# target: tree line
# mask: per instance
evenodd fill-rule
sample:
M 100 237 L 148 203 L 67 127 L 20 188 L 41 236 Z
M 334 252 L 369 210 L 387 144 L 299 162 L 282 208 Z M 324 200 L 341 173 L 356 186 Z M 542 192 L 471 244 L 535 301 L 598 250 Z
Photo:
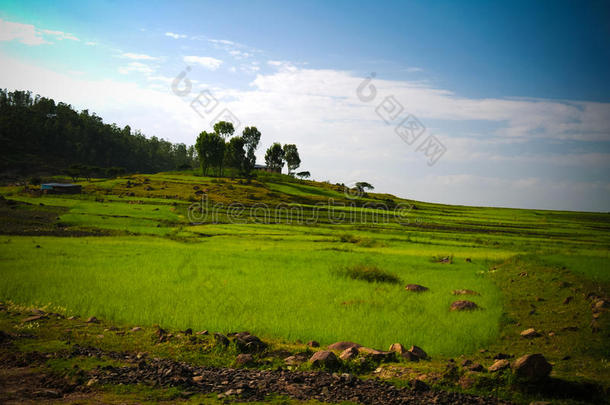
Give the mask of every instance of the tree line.
M 174 143 L 155 137 L 147 138 L 139 131 L 134 131 L 128 126 L 121 128 L 114 124 L 105 124 L 99 116 L 86 110 L 78 112 L 69 105 L 61 102 L 56 103 L 53 99 L 33 95 L 28 91 L 19 91 L 9 92 L 5 89 L 0 89 L 0 143 L 1 169 L 28 173 L 40 171 L 76 170 L 86 168 L 95 175 L 108 169 L 115 174 L 123 172 L 154 172 L 197 167 L 197 158 L 194 147 L 188 147 L 182 143 Z

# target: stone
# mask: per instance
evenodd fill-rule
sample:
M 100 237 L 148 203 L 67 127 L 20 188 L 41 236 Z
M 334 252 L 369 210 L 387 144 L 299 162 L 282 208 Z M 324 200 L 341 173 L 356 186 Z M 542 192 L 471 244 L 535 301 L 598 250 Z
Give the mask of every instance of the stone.
M 472 363 L 468 368 L 470 371 L 475 372 L 481 372 L 485 371 L 485 368 L 479 363 Z
M 218 344 L 222 345 L 226 347 L 229 346 L 230 342 L 228 338 L 224 335 L 219 333 L 214 333 L 214 338 L 217 344 Z
M 261 341 L 258 337 L 247 332 L 243 332 L 235 335 L 234 342 L 238 350 L 243 353 L 259 353 L 263 351 L 267 348 L 267 344 Z
M 453 290 L 452 293 L 454 295 L 477 295 L 475 296 L 481 295 L 477 292 L 472 290 L 466 289 L 456 289 L 458 290 Z
M 389 347 L 389 351 L 397 353 L 401 355 L 408 350 L 401 344 L 399 343 L 394 343 Z
M 358 344 L 353 342 L 344 341 L 340 341 L 332 344 L 328 346 L 328 349 L 332 350 L 343 351 L 348 348 L 353 347 L 359 348 L 362 346 Z
M 405 360 L 413 362 L 417 362 L 421 359 L 410 351 L 407 351 L 403 353 L 402 356 Z
M 450 307 L 451 312 L 452 311 L 465 311 L 474 310 L 478 308 L 477 304 L 471 301 L 465 300 L 459 300 L 453 302 Z
M 250 354 L 244 354 L 242 353 L 237 356 L 235 361 L 236 365 L 241 366 L 243 366 L 250 365 L 254 363 L 254 359 L 252 355 Z
M 463 367 L 467 367 L 472 365 L 473 364 L 472 360 L 468 359 L 466 359 L 462 361 L 461 366 Z
M 138 326 L 134 327 L 130 330 L 133 332 L 143 331 L 142 330 L 142 328 L 140 327 L 136 327 Z
M 192 335 L 193 332 L 191 328 L 189 328 L 184 331 L 182 332 L 186 335 Z
M 369 357 L 374 361 L 391 361 L 395 359 L 395 352 L 389 352 L 381 351 L 374 349 L 366 347 L 358 347 L 359 352 Z
M 327 350 L 325 351 L 319 351 L 313 354 L 309 360 L 309 363 L 314 367 L 331 369 L 336 368 L 340 365 L 340 361 L 332 351 Z
M 99 320 L 94 316 L 89 317 L 85 322 L 88 323 L 99 323 Z
M 194 376 L 192 379 L 193 382 L 198 383 L 202 382 L 204 378 L 204 377 L 200 375 L 198 376 Z
M 205 335 L 209 335 L 209 334 L 208 330 L 202 330 L 204 331 L 200 331 L 196 332 L 196 335 L 200 335 L 201 336 Z
M 405 286 L 405 290 L 413 292 L 424 292 L 428 290 L 428 288 L 417 284 L 408 284 Z
M 22 323 L 26 323 L 35 321 L 48 318 L 44 315 L 34 315 L 32 316 L 31 316 L 22 320 Z
M 412 354 L 423 360 L 428 358 L 428 356 L 426 352 L 424 350 L 417 346 L 413 345 L 408 351 Z
M 419 392 L 427 391 L 430 389 L 428 385 L 425 382 L 418 379 L 415 379 L 411 381 L 411 388 L 416 391 L 421 391 Z
M 603 299 L 600 299 L 594 302 L 594 308 L 599 310 L 600 309 L 607 308 L 610 306 L 609 302 Z
M 515 375 L 529 381 L 539 381 L 547 377 L 550 373 L 552 369 L 552 365 L 548 362 L 542 354 L 532 354 L 528 355 L 525 355 L 519 358 L 513 363 L 512 368 Z
M 525 338 L 535 338 L 540 336 L 542 335 L 533 328 L 529 328 L 520 332 L 520 335 Z
M 339 355 L 340 359 L 345 361 L 353 359 L 357 357 L 359 353 L 359 350 L 355 347 L 351 347 L 346 349 Z
M 507 368 L 510 366 L 510 362 L 505 359 L 501 359 L 496 361 L 488 368 L 489 373 L 490 372 L 496 372 Z
M 320 343 L 314 340 L 310 340 L 312 341 L 307 342 L 307 346 L 312 347 L 320 347 Z

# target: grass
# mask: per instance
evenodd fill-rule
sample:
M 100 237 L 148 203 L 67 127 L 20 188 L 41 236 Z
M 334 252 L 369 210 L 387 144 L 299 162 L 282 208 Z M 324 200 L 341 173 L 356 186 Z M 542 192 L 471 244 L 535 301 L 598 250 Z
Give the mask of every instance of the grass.
M 83 316 L 93 315 L 126 323 L 224 331 L 248 330 L 271 338 L 288 340 L 319 340 L 322 344 L 345 339 L 384 349 L 396 342 L 421 345 L 429 354 L 451 356 L 475 351 L 500 337 L 504 292 L 487 272 L 491 267 L 524 253 L 534 266 L 539 259 L 552 266 L 564 266 L 584 279 L 608 282 L 608 248 L 610 244 L 610 215 L 604 214 L 451 206 L 400 199 L 393 196 L 372 194 L 355 202 L 345 197 L 338 186 L 265 175 L 248 183 L 238 179 L 202 177 L 192 173 L 161 173 L 82 183 L 87 193 L 77 196 L 38 196 L 10 186 L 0 190 L 8 198 L 25 203 L 31 212 L 36 206 L 61 207 L 57 222 L 67 230 L 102 229 L 112 233 L 94 237 L 20 236 L 13 231 L 0 237 L 0 299 L 23 303 L 56 305 Z M 221 207 L 215 217 L 209 216 L 203 225 L 190 225 L 185 213 L 190 200 L 199 200 L 194 188 L 205 189 L 210 203 Z M 453 289 L 471 289 L 481 294 L 471 298 L 484 310 L 467 313 L 449 312 Z M 271 211 L 237 219 L 227 206 L 237 201 L 246 208 L 262 204 Z M 277 204 L 295 204 L 318 216 L 311 221 L 296 221 Z M 422 284 L 430 289 L 424 294 L 408 294 L 402 284 Z M 411 208 L 399 214 L 383 204 L 389 200 Z M 337 269 L 346 277 L 336 277 Z

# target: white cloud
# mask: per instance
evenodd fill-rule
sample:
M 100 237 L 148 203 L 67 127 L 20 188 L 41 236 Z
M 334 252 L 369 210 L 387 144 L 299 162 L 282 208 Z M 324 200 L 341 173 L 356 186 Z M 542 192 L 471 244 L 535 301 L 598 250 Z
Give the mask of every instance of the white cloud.
M 409 67 L 404 70 L 407 72 L 412 73 L 423 72 L 423 69 L 419 67 Z
M 182 59 L 187 63 L 197 64 L 206 68 L 210 70 L 217 70 L 221 65 L 223 63 L 222 60 L 211 57 L 193 56 L 186 56 Z
M 90 46 L 96 46 L 97 44 L 98 43 L 91 41 L 87 41 L 89 42 L 85 42 L 85 45 Z
M 145 64 L 138 62 L 132 62 L 125 66 L 123 66 L 118 68 L 119 73 L 124 74 L 128 74 L 133 72 L 142 73 L 147 75 L 153 73 L 154 71 L 151 67 Z
M 122 53 L 119 57 L 135 60 L 158 60 L 159 58 L 151 56 L 146 54 L 130 53 Z
M 66 33 L 61 31 L 42 29 L 41 32 L 48 35 L 54 36 L 56 39 L 61 40 L 68 39 L 66 40 L 80 41 L 80 39 L 69 33 Z
M 0 19 L 0 41 L 17 41 L 27 45 L 34 45 L 49 44 L 36 29 L 33 25 L 17 23 Z
M 176 39 L 187 38 L 187 35 L 173 33 L 171 32 L 166 32 L 165 35 L 166 36 Z

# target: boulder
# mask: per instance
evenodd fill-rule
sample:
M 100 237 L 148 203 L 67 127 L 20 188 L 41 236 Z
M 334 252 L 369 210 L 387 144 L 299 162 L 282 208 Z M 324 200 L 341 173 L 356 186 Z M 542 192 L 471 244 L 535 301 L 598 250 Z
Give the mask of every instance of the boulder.
M 390 346 L 389 351 L 392 352 L 399 353 L 397 354 L 401 355 L 407 351 L 405 347 L 401 344 L 399 343 L 395 343 Z
M 513 363 L 512 368 L 515 375 L 521 378 L 531 381 L 538 381 L 547 377 L 550 373 L 552 369 L 552 365 L 548 362 L 542 354 L 531 354 L 529 355 L 525 355 L 519 358 Z
M 421 359 L 410 351 L 405 351 L 402 355 L 403 358 L 408 361 L 417 362 Z
M 489 372 L 495 372 L 508 368 L 510 365 L 509 361 L 505 359 L 501 359 L 494 362 L 488 369 Z
M 355 347 L 351 347 L 346 349 L 339 355 L 340 359 L 345 361 L 353 359 L 357 357 L 359 353 L 359 350 Z
M 309 360 L 309 363 L 314 367 L 331 369 L 336 368 L 340 366 L 340 361 L 332 351 L 326 350 L 328 351 L 319 351 L 313 354 Z
M 332 344 L 328 346 L 328 349 L 332 350 L 343 351 L 348 348 L 353 347 L 359 348 L 362 346 L 358 344 L 353 342 L 344 341 L 340 341 Z
M 533 328 L 529 328 L 520 332 L 520 335 L 525 338 L 533 338 L 541 336 L 542 335 Z
M 417 346 L 413 345 L 409 350 L 410 353 L 423 360 L 428 358 L 428 356 L 426 352 L 424 350 Z
M 235 364 L 239 366 L 244 366 L 248 365 L 253 364 L 254 360 L 253 356 L 250 354 L 242 354 L 244 353 L 240 354 L 236 357 Z
M 247 332 L 243 332 L 235 335 L 234 338 L 234 342 L 238 350 L 243 353 L 259 353 L 263 351 L 267 348 L 267 344 L 261 341 L 258 337 Z
M 459 300 L 453 302 L 450 307 L 451 312 L 452 311 L 467 311 L 474 310 L 478 308 L 477 304 L 471 301 L 465 300 Z
M 408 284 L 405 286 L 405 290 L 413 292 L 424 292 L 428 290 L 428 288 L 417 284 Z
M 456 289 L 458 290 L 453 290 L 452 293 L 454 295 L 481 295 L 477 292 L 472 290 L 466 289 Z

